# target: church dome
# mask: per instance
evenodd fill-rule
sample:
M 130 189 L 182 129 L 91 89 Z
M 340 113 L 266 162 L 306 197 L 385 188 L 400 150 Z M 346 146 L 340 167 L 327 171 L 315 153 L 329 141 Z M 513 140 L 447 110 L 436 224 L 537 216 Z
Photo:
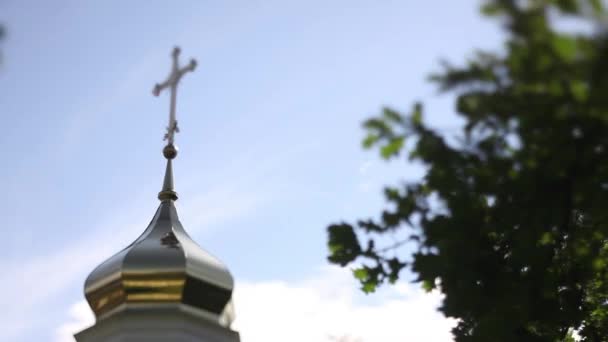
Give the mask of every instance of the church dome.
M 177 155 L 177 149 L 174 145 L 174 136 L 179 130 L 175 114 L 177 85 L 185 73 L 194 71 L 197 63 L 193 58 L 188 65 L 180 68 L 178 60 L 180 50 L 176 47 L 172 52 L 173 63 L 170 75 L 164 82 L 155 86 L 153 92 L 157 97 L 163 89 L 169 89 L 171 93 L 171 101 L 169 121 L 165 138 L 168 142 L 163 150 L 163 154 L 167 160 L 164 182 L 158 197 L 161 202 L 154 216 L 145 231 L 131 244 L 94 269 L 85 282 L 85 296 L 98 321 L 113 317 L 124 316 L 119 314 L 125 312 L 136 312 L 146 314 L 160 311 L 173 313 L 180 312 L 202 318 L 228 328 L 234 319 L 234 312 L 232 304 L 233 279 L 229 271 L 220 261 L 197 245 L 185 231 L 179 219 L 174 203 L 177 199 L 177 194 L 174 190 L 172 162 Z
M 167 158 L 167 168 L 163 189 L 159 194 L 160 204 L 148 227 L 133 243 L 98 266 L 88 277 L 85 283 L 85 296 L 97 319 L 104 319 L 126 309 L 144 309 L 154 307 L 172 307 L 208 318 L 224 326 L 229 326 L 234 318 L 231 299 L 234 282 L 230 273 L 220 261 L 197 245 L 187 234 L 179 220 L 174 203 L 178 196 L 173 190 L 172 161 L 176 154 L 176 149 L 170 144 L 164 151 Z

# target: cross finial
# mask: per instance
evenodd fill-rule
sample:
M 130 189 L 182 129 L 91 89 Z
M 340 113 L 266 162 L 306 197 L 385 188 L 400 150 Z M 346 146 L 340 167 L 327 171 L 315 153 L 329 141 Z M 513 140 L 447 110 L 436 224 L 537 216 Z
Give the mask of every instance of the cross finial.
M 163 139 L 168 141 L 168 145 L 173 145 L 175 132 L 180 132 L 177 123 L 175 111 L 176 111 L 176 100 L 177 86 L 182 76 L 189 71 L 193 71 L 196 67 L 197 63 L 195 59 L 191 59 L 190 63 L 186 66 L 182 68 L 179 67 L 179 60 L 180 48 L 176 46 L 173 50 L 172 55 L 173 62 L 171 71 L 167 79 L 162 83 L 156 84 L 153 90 L 153 95 L 158 96 L 163 89 L 170 88 L 171 92 L 170 113 L 169 122 L 167 128 L 167 132 Z

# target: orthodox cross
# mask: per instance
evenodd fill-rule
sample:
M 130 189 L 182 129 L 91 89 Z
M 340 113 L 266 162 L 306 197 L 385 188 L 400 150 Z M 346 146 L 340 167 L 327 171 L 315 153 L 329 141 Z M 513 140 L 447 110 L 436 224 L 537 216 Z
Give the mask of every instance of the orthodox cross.
M 173 145 L 175 132 L 180 132 L 177 123 L 175 111 L 176 111 L 176 96 L 178 83 L 183 75 L 189 71 L 194 71 L 197 64 L 196 60 L 192 59 L 188 65 L 182 68 L 179 67 L 179 61 L 180 47 L 175 47 L 172 53 L 173 63 L 171 72 L 164 83 L 156 84 L 153 90 L 153 95 L 158 96 L 163 89 L 170 88 L 171 92 L 169 125 L 168 123 L 167 132 L 164 137 L 164 140 L 168 140 L 168 145 Z

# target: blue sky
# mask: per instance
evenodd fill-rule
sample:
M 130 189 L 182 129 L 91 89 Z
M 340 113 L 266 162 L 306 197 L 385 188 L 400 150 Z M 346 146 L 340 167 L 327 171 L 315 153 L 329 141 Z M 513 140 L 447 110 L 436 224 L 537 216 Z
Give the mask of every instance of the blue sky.
M 178 4 L 164 1 L 56 1 L 0 0 L 0 19 L 9 33 L 0 46 L 4 60 L 0 68 L 0 106 L 4 130 L 0 137 L 0 151 L 4 161 L 0 173 L 4 189 L 0 202 L 0 212 L 4 221 L 0 284 L 8 312 L 0 314 L 8 341 L 59 341 L 57 329 L 70 319 L 70 308 L 82 301 L 83 280 L 92 268 L 137 237 L 155 212 L 163 174 L 162 139 L 168 115 L 168 96 L 152 97 L 152 86 L 166 77 L 170 64 L 169 54 L 174 45 L 182 46 L 182 61 L 195 56 L 200 66 L 183 80 L 178 97 L 178 115 L 181 131 L 175 139 L 181 151 L 175 163 L 176 188 L 180 196 L 178 207 L 182 222 L 197 242 L 227 263 L 237 281 L 248 285 L 251 294 L 262 285 L 281 283 L 286 288 L 326 289 L 310 283 L 330 282 L 326 262 L 325 226 L 332 222 L 374 215 L 382 206 L 381 185 L 420 176 L 420 169 L 402 162 L 382 163 L 375 153 L 361 150 L 361 122 L 385 105 L 405 110 L 416 100 L 425 100 L 428 121 L 448 132 L 458 127 L 450 96 L 438 96 L 435 88 L 426 82 L 426 76 L 437 69 L 440 57 L 461 62 L 475 48 L 499 48 L 501 34 L 498 25 L 478 16 L 477 1 L 281 1 L 183 1 Z M 404 293 L 400 292 L 363 297 L 353 292 L 350 306 L 379 308 Z M 346 291 L 357 284 L 347 276 L 330 288 Z M 257 342 L 255 336 L 245 340 L 247 322 L 241 329 L 244 342 Z M 249 306 L 243 312 L 256 312 Z

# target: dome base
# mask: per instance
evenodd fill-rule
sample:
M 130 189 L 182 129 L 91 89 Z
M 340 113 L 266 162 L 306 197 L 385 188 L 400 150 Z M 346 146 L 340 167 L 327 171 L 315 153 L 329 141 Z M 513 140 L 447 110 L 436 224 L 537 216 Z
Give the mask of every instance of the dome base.
M 186 342 L 240 342 L 239 334 L 233 330 L 218 325 L 175 307 L 159 308 L 152 310 L 148 307 L 144 310 L 136 308 L 127 308 L 119 313 L 106 319 L 98 320 L 95 325 L 80 332 L 75 335 L 77 342 Z

